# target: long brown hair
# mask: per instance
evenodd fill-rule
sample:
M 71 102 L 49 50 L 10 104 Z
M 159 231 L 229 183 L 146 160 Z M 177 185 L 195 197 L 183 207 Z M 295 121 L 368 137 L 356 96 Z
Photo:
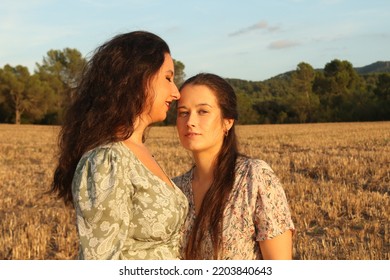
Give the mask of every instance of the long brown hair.
M 209 234 L 211 238 L 213 249 L 213 259 L 219 259 L 223 257 L 222 238 L 222 226 L 224 209 L 234 184 L 236 160 L 239 154 L 237 139 L 235 131 L 235 123 L 233 125 L 224 139 L 223 143 L 216 160 L 213 175 L 213 181 L 203 200 L 199 213 L 196 219 L 194 229 L 190 236 L 186 250 L 186 259 L 199 259 L 201 255 L 202 246 L 200 246 L 205 235 Z M 222 115 L 222 119 L 231 119 L 238 120 L 237 101 L 235 91 L 226 80 L 214 74 L 206 73 L 201 73 L 192 77 L 185 81 L 180 90 L 189 85 L 200 85 L 207 86 L 215 95 Z
M 166 53 L 170 54 L 169 48 L 165 41 L 156 35 L 145 31 L 136 31 L 116 36 L 99 47 L 95 52 L 84 71 L 81 80 L 71 104 L 66 112 L 59 136 L 59 151 L 58 162 L 51 187 L 51 192 L 56 192 L 68 205 L 73 203 L 71 186 L 75 170 L 82 155 L 89 150 L 103 144 L 125 140 L 130 137 L 134 130 L 134 121 L 147 106 L 147 87 L 152 78 L 156 75 L 163 63 Z

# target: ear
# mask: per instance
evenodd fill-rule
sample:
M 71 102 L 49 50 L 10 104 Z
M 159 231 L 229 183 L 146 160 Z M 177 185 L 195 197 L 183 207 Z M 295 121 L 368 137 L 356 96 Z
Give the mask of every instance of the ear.
M 229 131 L 233 125 L 234 123 L 234 119 L 224 119 L 224 125 L 226 130 Z

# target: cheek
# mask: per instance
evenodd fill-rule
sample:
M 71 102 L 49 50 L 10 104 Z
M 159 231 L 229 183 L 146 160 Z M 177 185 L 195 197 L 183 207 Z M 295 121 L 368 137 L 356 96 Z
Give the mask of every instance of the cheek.
M 223 140 L 223 136 L 224 136 L 222 131 L 221 129 L 217 129 L 213 131 L 213 135 L 212 135 L 215 142 L 219 142 Z
M 206 131 L 210 138 L 209 139 L 214 142 L 218 142 L 223 140 L 224 132 L 223 134 L 223 129 L 218 120 L 213 120 L 215 121 L 212 121 L 204 127 L 204 131 Z
M 178 119 L 176 121 L 176 128 L 179 135 L 179 137 L 183 137 L 182 136 L 185 132 L 185 126 L 183 122 L 184 121 L 182 121 Z
M 212 134 L 220 134 L 223 129 L 221 124 L 219 118 L 211 118 L 213 119 L 208 119 L 207 121 L 203 123 L 203 128 Z
M 176 126 L 178 131 L 180 131 L 183 127 L 183 123 L 182 119 L 178 118 L 176 118 Z

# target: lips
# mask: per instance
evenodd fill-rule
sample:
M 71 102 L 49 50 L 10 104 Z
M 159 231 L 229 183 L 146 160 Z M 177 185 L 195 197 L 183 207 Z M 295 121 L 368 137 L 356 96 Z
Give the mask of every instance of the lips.
M 184 135 L 187 137 L 191 137 L 201 135 L 200 133 L 192 132 L 188 132 Z

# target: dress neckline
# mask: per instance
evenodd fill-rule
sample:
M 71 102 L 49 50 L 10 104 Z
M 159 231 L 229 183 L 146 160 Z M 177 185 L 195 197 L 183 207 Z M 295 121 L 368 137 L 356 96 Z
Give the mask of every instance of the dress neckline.
M 128 151 L 145 170 L 159 181 L 162 183 L 171 190 L 175 190 L 175 192 L 178 188 L 174 182 L 171 179 L 165 172 L 157 161 L 156 162 L 160 167 L 161 169 L 165 174 L 172 185 L 170 185 L 161 178 L 151 171 L 136 155 L 130 148 L 121 141 L 120 140 L 119 144 Z

